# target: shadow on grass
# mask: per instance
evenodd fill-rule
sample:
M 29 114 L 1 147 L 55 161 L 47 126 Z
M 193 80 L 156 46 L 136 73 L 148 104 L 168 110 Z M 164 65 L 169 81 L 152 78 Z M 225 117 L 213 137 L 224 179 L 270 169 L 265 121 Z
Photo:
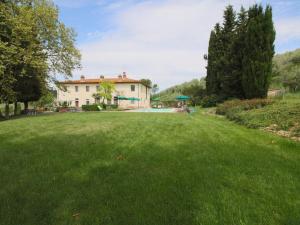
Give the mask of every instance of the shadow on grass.
M 169 151 L 155 145 L 146 145 L 142 152 L 135 148 L 131 154 L 120 147 L 112 150 L 102 138 L 101 143 L 98 147 L 87 146 L 86 151 L 75 147 L 73 149 L 63 147 L 59 150 L 54 146 L 66 146 L 63 139 L 52 137 L 37 141 L 41 143 L 53 140 L 53 147 L 47 146 L 43 149 L 35 148 L 29 151 L 25 145 L 15 146 L 21 148 L 14 153 L 14 161 L 8 162 L 9 157 L 7 152 L 0 159 L 1 165 L 0 172 L 2 177 L 0 197 L 1 204 L 0 208 L 1 224 L 9 225 L 16 224 L 28 225 L 37 224 L 41 225 L 58 224 L 129 224 L 133 225 L 150 224 L 163 225 L 167 224 L 190 225 L 195 224 L 194 211 L 198 208 L 194 200 L 193 191 L 196 187 L 181 169 L 181 163 L 177 159 L 181 157 L 174 151 L 170 160 Z M 79 136 L 70 135 L 72 139 L 83 139 Z
M 87 118 L 83 115 L 79 117 L 64 117 L 45 123 L 41 120 L 29 125 L 33 129 L 21 138 L 23 130 L 19 128 L 18 133 L 14 129 L 1 133 L 0 165 L 0 225 L 55 225 L 78 224 L 91 225 L 97 224 L 112 225 L 122 224 L 139 225 L 182 225 L 211 224 L 215 225 L 228 224 L 274 224 L 298 225 L 299 194 L 299 156 L 296 151 L 298 144 L 281 140 L 271 148 L 266 143 L 272 144 L 273 138 L 264 139 L 248 129 L 231 129 L 238 127 L 216 120 L 209 120 L 201 127 L 197 120 L 186 121 L 179 121 L 175 118 L 166 120 L 164 115 L 161 120 L 155 121 L 156 116 L 147 122 L 142 118 L 131 117 L 126 114 L 102 114 L 104 116 Z M 94 123 L 100 129 L 79 129 L 93 126 Z M 27 121 L 16 125 L 21 127 L 27 125 Z M 126 123 L 118 123 L 126 118 Z M 192 128 L 190 132 L 181 132 Z

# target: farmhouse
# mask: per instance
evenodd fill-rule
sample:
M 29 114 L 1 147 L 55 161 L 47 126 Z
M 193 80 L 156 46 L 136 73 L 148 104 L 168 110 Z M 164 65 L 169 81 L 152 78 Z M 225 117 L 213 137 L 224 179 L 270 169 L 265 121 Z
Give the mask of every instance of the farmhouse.
M 107 81 L 111 82 L 115 84 L 115 90 L 112 99 L 104 102 L 109 105 L 118 105 L 119 108 L 150 108 L 150 97 L 151 87 L 146 86 L 139 80 L 132 79 L 128 78 L 124 71 L 123 75 L 119 75 L 114 78 L 107 78 L 101 75 L 98 79 L 87 79 L 82 75 L 80 80 L 67 80 L 59 83 L 63 88 L 58 90 L 57 95 L 57 102 L 67 102 L 71 106 L 76 107 L 80 107 L 83 105 L 88 105 L 101 102 L 103 101 L 100 99 L 95 99 L 93 96 L 97 91 L 101 82 Z

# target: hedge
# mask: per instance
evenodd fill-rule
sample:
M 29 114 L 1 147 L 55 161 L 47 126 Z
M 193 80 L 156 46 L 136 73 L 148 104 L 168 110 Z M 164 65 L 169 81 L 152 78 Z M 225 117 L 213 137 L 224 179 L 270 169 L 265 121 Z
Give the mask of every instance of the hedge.
M 98 107 L 99 105 L 94 104 L 92 105 L 82 105 L 82 110 L 85 111 L 100 111 Z M 99 107 L 104 108 L 102 106 Z
M 217 106 L 216 113 L 222 115 L 229 115 L 236 112 L 245 111 L 253 109 L 261 108 L 267 105 L 269 105 L 273 103 L 274 101 L 270 99 L 253 99 L 249 100 L 233 100 L 227 101 L 222 104 L 220 104 Z

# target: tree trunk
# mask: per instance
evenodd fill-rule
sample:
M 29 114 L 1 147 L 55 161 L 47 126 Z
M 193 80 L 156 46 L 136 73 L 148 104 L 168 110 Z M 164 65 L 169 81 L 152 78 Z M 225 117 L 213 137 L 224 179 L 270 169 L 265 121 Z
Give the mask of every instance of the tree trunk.
M 9 119 L 9 103 L 5 103 L 5 119 Z
M 28 108 L 28 102 L 26 102 L 28 101 L 24 102 L 24 110 L 25 114 L 27 114 Z
M 16 102 L 14 102 L 14 116 L 17 116 L 18 110 L 18 103 Z

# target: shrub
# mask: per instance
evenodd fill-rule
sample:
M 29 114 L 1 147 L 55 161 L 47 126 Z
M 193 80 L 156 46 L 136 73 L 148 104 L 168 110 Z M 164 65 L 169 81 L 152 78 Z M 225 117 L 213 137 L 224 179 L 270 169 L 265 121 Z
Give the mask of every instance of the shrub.
M 211 96 L 206 96 L 202 99 L 201 104 L 202 107 L 206 108 L 211 107 L 215 107 L 217 104 L 219 100 L 217 96 L 215 95 L 209 95 Z
M 221 104 L 219 104 L 216 110 L 216 113 L 221 115 L 225 115 L 229 117 L 232 117 L 234 113 L 242 111 L 246 111 L 248 110 L 261 108 L 265 106 L 273 103 L 273 100 L 269 99 L 253 99 L 249 100 L 233 100 L 227 101 Z
M 118 105 L 106 105 L 106 108 L 104 109 L 110 110 L 114 110 L 118 108 Z
M 100 111 L 98 107 L 98 105 L 94 104 L 92 105 L 82 105 L 82 110 L 85 111 Z M 102 105 L 101 107 L 103 108 Z

